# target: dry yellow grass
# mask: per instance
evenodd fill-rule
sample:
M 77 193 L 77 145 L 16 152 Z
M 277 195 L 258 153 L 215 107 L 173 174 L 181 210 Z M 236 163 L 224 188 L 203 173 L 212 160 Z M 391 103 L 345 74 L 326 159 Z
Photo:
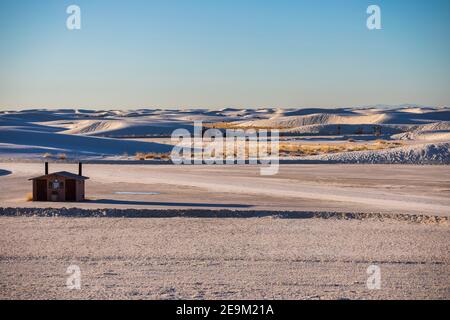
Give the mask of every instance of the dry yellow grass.
M 218 122 L 216 123 L 204 124 L 204 126 L 208 128 L 221 129 L 240 130 L 238 129 L 245 130 L 253 129 L 256 130 L 276 130 L 287 129 L 287 127 L 267 126 L 244 126 L 237 123 L 231 122 Z
M 61 154 L 57 154 L 57 158 L 61 160 L 65 160 L 67 159 L 67 155 L 64 153 L 59 153 Z
M 380 150 L 393 148 L 401 146 L 402 144 L 398 142 L 390 142 L 382 140 L 376 140 L 375 142 L 371 143 L 360 144 L 351 142 L 347 143 L 337 144 L 328 144 L 308 145 L 304 145 L 296 143 L 284 143 L 280 144 L 280 153 L 298 156 L 318 155 L 323 154 L 331 153 L 348 152 L 355 151 L 376 150 Z
M 33 196 L 32 192 L 28 192 L 26 195 L 26 201 L 29 202 L 33 200 Z
M 287 142 L 279 144 L 279 153 L 283 156 L 304 156 L 317 155 L 331 153 L 372 150 L 380 150 L 398 147 L 404 145 L 401 143 L 382 140 L 375 140 L 377 141 L 366 143 L 358 143 L 349 141 L 344 143 L 336 144 L 303 144 L 296 142 Z M 270 143 L 262 145 L 256 143 L 251 146 L 247 141 L 243 146 L 243 150 L 238 150 L 240 149 L 237 145 L 233 145 L 232 148 L 227 148 L 227 144 L 224 144 L 222 152 L 219 151 L 223 158 L 230 157 L 248 159 L 250 156 L 255 157 L 262 151 L 257 148 L 264 148 L 264 153 L 270 152 L 271 148 Z M 135 154 L 135 159 L 140 161 L 149 160 L 170 160 L 170 153 L 147 153 L 139 152 Z M 191 154 L 191 158 L 209 158 L 210 154 L 196 152 Z M 207 142 L 202 147 L 207 147 Z
M 170 158 L 170 157 L 169 153 L 147 153 L 139 152 L 135 154 L 135 159 L 138 160 L 142 161 L 145 160 L 169 160 Z

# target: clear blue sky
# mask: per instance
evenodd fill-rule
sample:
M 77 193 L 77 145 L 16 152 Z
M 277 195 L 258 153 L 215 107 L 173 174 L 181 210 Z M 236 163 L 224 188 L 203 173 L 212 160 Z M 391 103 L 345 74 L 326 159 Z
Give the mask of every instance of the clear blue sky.
M 429 105 L 450 105 L 450 1 L 445 0 L 157 0 L 0 0 L 0 109 L 43 107 L 86 108 L 203 107 L 207 108 L 276 106 L 283 107 L 320 106 L 324 107 L 381 104 L 415 103 Z M 382 31 L 369 31 L 366 27 L 366 9 L 369 4 L 378 4 L 382 11 Z M 66 30 L 66 7 L 75 3 L 81 7 L 82 29 L 78 31 Z

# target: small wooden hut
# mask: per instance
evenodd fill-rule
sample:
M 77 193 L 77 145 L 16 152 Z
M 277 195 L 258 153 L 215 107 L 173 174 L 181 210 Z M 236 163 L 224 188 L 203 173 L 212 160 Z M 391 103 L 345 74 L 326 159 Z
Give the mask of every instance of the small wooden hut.
M 63 171 L 51 173 L 48 172 L 48 161 L 45 164 L 45 174 L 41 176 L 29 179 L 32 181 L 33 189 L 33 201 L 43 201 L 66 202 L 77 202 L 85 200 L 85 180 L 90 179 L 82 175 L 82 163 L 79 163 L 79 170 L 78 174 Z

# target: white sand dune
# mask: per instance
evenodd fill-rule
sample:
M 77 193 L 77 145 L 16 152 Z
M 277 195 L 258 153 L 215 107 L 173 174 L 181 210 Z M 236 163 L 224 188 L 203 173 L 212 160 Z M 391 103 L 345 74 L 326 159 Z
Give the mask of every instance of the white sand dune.
M 399 112 L 411 113 L 422 114 L 428 111 L 423 109 L 424 108 L 417 107 L 415 108 L 410 108 L 400 109 Z
M 112 157 L 126 155 L 133 155 L 137 152 L 169 152 L 173 146 L 153 142 L 149 142 L 104 138 L 164 135 L 170 135 L 177 127 L 192 130 L 192 124 L 175 119 L 170 121 L 165 120 L 164 117 L 175 112 L 164 110 L 113 111 L 72 110 L 27 110 L 15 112 L 4 112 L 0 114 L 0 155 L 5 158 L 33 158 L 40 157 L 45 153 L 63 153 L 69 157 Z M 186 113 L 180 112 L 179 116 Z
M 450 121 L 444 121 L 440 122 L 436 122 L 428 124 L 423 125 L 415 126 L 406 132 L 392 136 L 393 139 L 406 140 L 432 141 L 450 141 Z
M 170 137 L 173 131 L 181 128 L 193 131 L 194 121 L 213 122 L 226 122 L 238 127 L 255 127 L 278 128 L 284 134 L 306 136 L 310 135 L 339 136 L 346 141 L 345 135 L 367 135 L 363 140 L 377 139 L 380 135 L 384 139 L 401 140 L 423 145 L 415 147 L 410 156 L 399 156 L 394 150 L 382 151 L 372 151 L 368 154 L 359 152 L 350 155 L 329 155 L 330 161 L 337 157 L 339 161 L 360 162 L 388 161 L 413 163 L 415 161 L 447 161 L 446 148 L 437 148 L 443 152 L 442 157 L 429 156 L 429 148 L 422 143 L 443 143 L 450 142 L 450 108 L 435 108 L 412 105 L 404 105 L 396 107 L 338 108 L 334 109 L 316 108 L 304 108 L 290 109 L 274 108 L 246 109 L 226 108 L 219 110 L 196 109 L 172 110 L 165 109 L 103 110 L 66 109 L 54 110 L 37 109 L 20 111 L 0 111 L 0 157 L 37 158 L 39 154 L 60 152 L 72 155 L 95 157 L 117 157 L 125 154 L 132 155 L 137 152 L 170 152 L 171 146 L 155 142 L 137 141 L 130 139 L 157 138 Z M 425 157 L 418 157 L 414 155 L 424 153 Z
M 278 114 L 272 118 L 268 119 L 252 121 L 243 121 L 236 124 L 245 127 L 264 127 L 287 128 L 294 128 L 309 125 L 340 124 L 399 124 L 408 125 L 434 122 L 439 121 L 450 121 L 450 111 L 439 111 L 419 113 L 415 112 L 413 113 L 393 111 L 387 111 L 365 114 L 351 114 L 347 111 L 339 113 L 319 113 L 303 115 L 286 116 L 283 114 Z
M 94 121 L 90 120 L 82 123 L 79 123 L 71 129 L 63 132 L 66 134 L 79 134 L 109 137 L 140 137 L 163 136 L 170 136 L 174 130 L 182 128 L 193 132 L 193 125 L 190 120 L 185 122 L 187 123 L 179 122 L 142 121 L 107 120 L 101 121 Z
M 320 125 L 309 125 L 301 126 L 286 130 L 290 134 L 313 135 L 319 135 L 323 136 L 332 135 L 347 135 L 362 134 L 366 135 L 373 134 L 378 126 L 371 124 L 322 124 Z M 399 126 L 391 125 L 381 125 L 381 134 L 384 135 L 395 135 L 393 134 L 403 133 L 405 129 Z
M 172 146 L 151 142 L 129 141 L 123 140 L 75 135 L 71 135 L 47 132 L 26 130 L 22 129 L 0 128 L 0 150 L 2 154 L 7 155 L 16 154 L 36 156 L 36 153 L 42 153 L 46 152 L 53 153 L 64 153 L 68 156 L 82 156 L 97 157 L 121 155 L 126 153 L 132 155 L 138 152 L 167 152 L 171 150 Z
M 393 139 L 404 140 L 425 141 L 450 141 L 450 131 L 423 131 L 421 132 L 409 132 L 398 134 L 392 136 Z
M 353 135 L 358 134 L 371 135 L 378 134 L 385 138 L 390 138 L 396 140 L 408 140 L 438 142 L 450 141 L 449 129 L 450 111 L 446 108 L 421 108 L 416 106 L 410 107 L 402 106 L 394 109 L 382 108 L 376 108 L 356 109 L 344 108 L 331 110 L 314 108 L 293 110 L 277 110 L 272 117 L 264 119 L 250 119 L 233 123 L 238 127 L 253 127 L 276 128 L 291 135 Z
M 450 142 L 443 142 L 441 143 L 428 143 L 383 150 L 371 151 L 365 151 L 347 152 L 304 157 L 305 160 L 315 160 L 340 163 L 345 163 L 392 164 L 397 164 L 401 163 L 406 164 L 450 164 Z
M 78 122 L 74 123 L 69 127 L 71 128 L 63 133 L 68 134 L 87 134 L 94 133 L 100 131 L 106 131 L 120 129 L 126 125 L 125 121 L 109 120 L 85 120 Z
M 314 114 L 298 116 L 277 116 L 270 119 L 242 122 L 238 124 L 243 127 L 263 127 L 286 128 L 294 128 L 309 125 L 340 124 L 374 124 L 383 123 L 386 114 L 384 114 L 361 116 L 343 116 L 330 113 L 324 113 L 320 114 Z
M 281 109 L 277 110 L 276 115 L 278 117 L 302 116 L 312 115 L 317 114 L 331 114 L 348 115 L 352 115 L 356 114 L 354 110 L 342 108 L 333 109 L 319 108 L 304 108 L 300 109 Z

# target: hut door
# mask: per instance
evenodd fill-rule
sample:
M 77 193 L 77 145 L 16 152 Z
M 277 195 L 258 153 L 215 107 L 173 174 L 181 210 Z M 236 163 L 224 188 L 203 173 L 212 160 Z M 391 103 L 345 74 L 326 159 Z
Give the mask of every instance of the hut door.
M 37 199 L 35 200 L 40 201 L 47 201 L 47 180 L 36 180 L 36 187 L 37 189 L 36 191 Z
M 65 183 L 65 200 L 68 201 L 76 201 L 76 181 L 72 179 L 67 179 Z

